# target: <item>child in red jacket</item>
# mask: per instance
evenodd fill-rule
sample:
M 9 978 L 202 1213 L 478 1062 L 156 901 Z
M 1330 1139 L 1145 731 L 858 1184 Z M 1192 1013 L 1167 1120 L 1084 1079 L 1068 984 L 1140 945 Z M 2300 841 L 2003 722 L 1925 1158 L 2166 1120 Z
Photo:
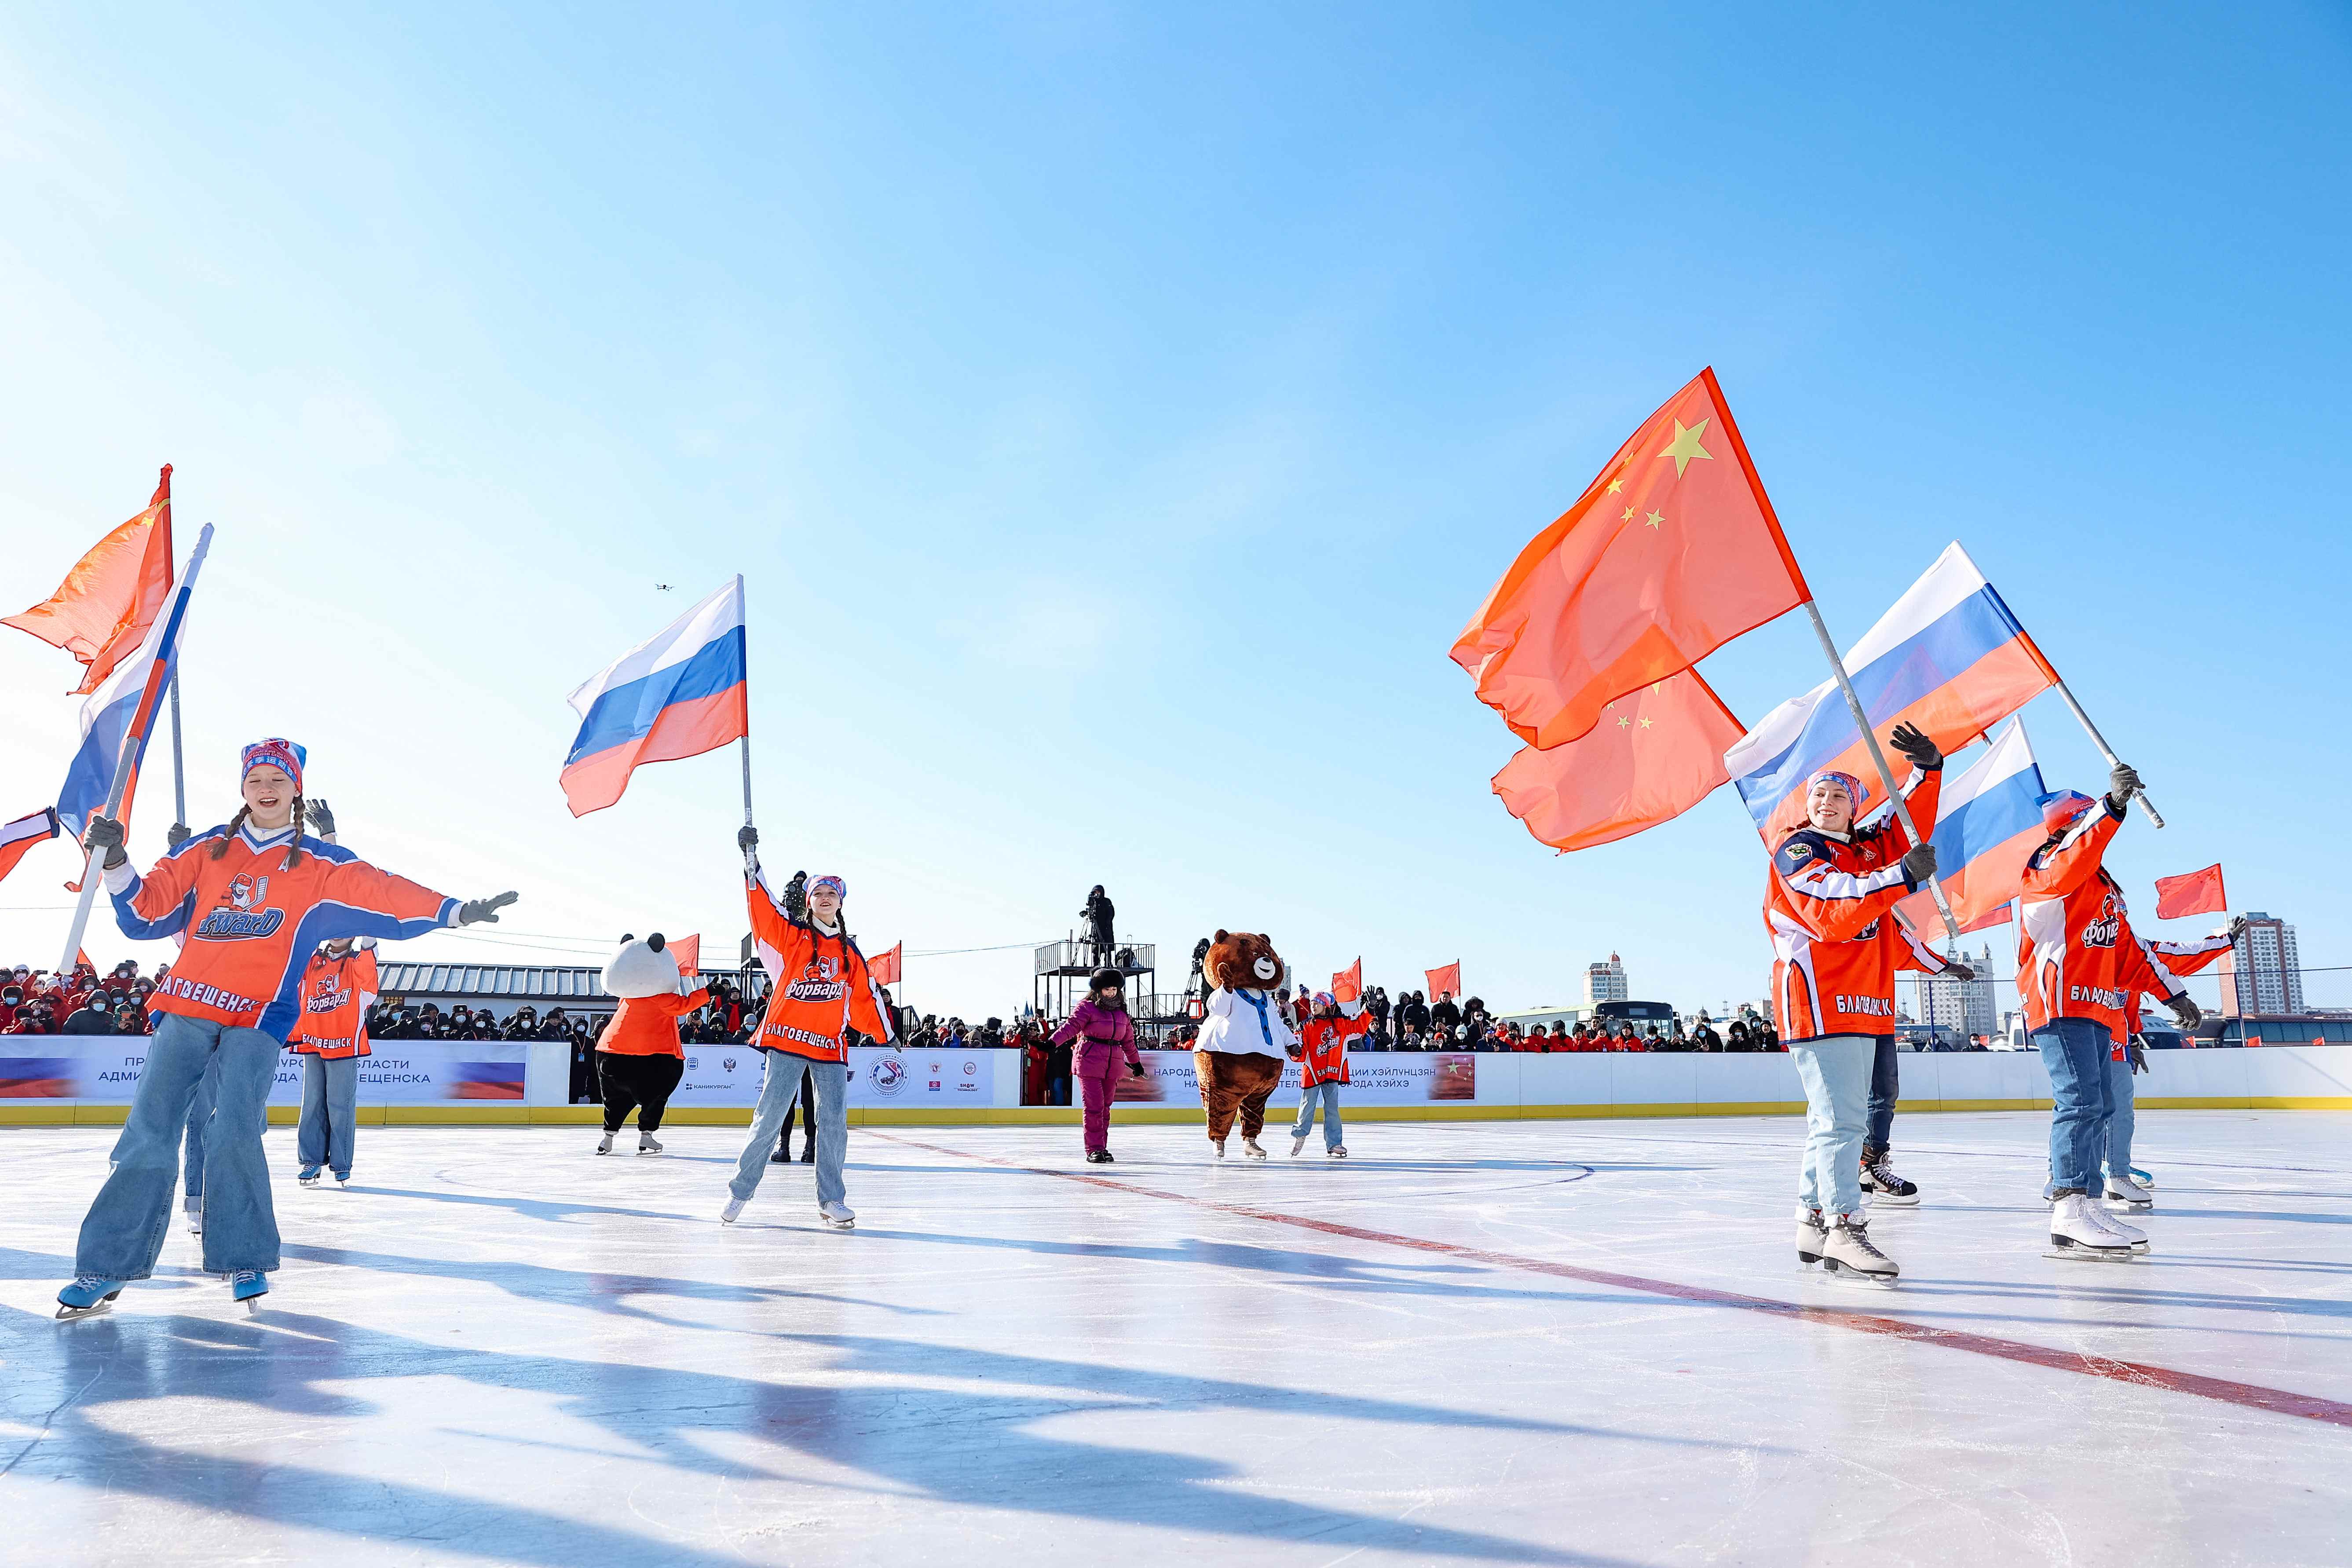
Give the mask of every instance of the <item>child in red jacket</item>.
M 1364 1036 L 1372 1022 L 1358 1002 L 1339 1005 L 1328 992 L 1314 995 L 1312 1015 L 1299 1029 L 1300 1044 L 1288 1053 L 1302 1065 L 1302 1088 L 1298 1116 L 1293 1130 L 1292 1157 L 1299 1155 L 1313 1125 L 1318 1100 L 1322 1107 L 1327 1158 L 1347 1158 L 1338 1091 L 1340 1085 L 1350 1082 L 1346 1042 Z

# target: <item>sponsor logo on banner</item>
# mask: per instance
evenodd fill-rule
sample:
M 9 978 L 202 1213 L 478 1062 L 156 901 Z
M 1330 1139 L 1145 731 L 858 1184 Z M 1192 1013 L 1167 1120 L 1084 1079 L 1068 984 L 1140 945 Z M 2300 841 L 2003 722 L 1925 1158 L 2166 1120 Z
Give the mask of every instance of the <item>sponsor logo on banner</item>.
M 876 1060 L 869 1071 L 869 1081 L 877 1091 L 885 1096 L 896 1095 L 904 1086 L 906 1072 L 902 1064 L 893 1058 L 886 1058 Z

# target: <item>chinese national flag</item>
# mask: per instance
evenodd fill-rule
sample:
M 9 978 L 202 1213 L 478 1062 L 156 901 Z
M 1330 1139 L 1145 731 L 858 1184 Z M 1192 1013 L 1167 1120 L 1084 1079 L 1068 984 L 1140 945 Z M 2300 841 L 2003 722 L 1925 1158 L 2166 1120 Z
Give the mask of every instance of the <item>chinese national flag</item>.
M 2157 919 L 2168 920 L 2200 914 L 2226 912 L 2227 907 L 2221 866 L 2218 863 L 2201 870 L 2175 877 L 2156 879 L 2155 886 L 2158 893 Z
M 1545 752 L 1524 747 L 1493 777 L 1492 789 L 1536 838 L 1563 851 L 1584 848 L 1625 837 L 1681 815 L 1728 779 L 1723 753 L 1745 733 L 1745 727 L 1725 706 L 1696 669 L 1689 668 L 1604 706 L 1600 723 L 1581 738 Z
M 1332 994 L 1335 1001 L 1344 1004 L 1360 1000 L 1362 992 L 1361 961 L 1360 956 L 1349 968 L 1332 976 Z
M 1634 433 L 1570 508 L 1528 543 L 1460 635 L 1450 656 L 1476 680 L 1476 694 L 1528 745 L 1549 750 L 1588 734 L 1609 702 L 1689 668 L 1722 644 L 1805 602 L 1809 592 L 1709 368 L 1681 390 Z
M 879 986 L 896 984 L 900 982 L 903 958 L 903 940 L 891 949 L 877 955 L 867 961 L 868 974 L 872 982 Z
M 76 696 L 93 692 L 121 660 L 137 650 L 169 595 L 173 580 L 170 465 L 166 464 L 147 509 L 111 531 L 76 563 L 50 599 L 1 621 L 73 654 L 86 668 Z
M 699 933 L 666 940 L 665 951 L 676 961 L 682 975 L 689 982 L 698 982 L 699 966 Z
M 1461 965 L 1459 960 L 1449 965 L 1425 972 L 1425 981 L 1433 1000 L 1451 995 L 1457 996 L 1461 994 Z

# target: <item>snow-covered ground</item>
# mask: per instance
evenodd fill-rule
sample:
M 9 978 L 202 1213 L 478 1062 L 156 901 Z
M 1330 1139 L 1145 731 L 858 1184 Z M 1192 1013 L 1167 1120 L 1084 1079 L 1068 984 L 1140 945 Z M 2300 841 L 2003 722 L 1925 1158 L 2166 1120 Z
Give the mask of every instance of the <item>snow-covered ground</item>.
M 1789 1226 L 1798 1120 L 1358 1124 L 1347 1163 L 1306 1155 L 1211 1165 L 1197 1130 L 1119 1129 L 1117 1166 L 1084 1166 L 1076 1128 L 852 1130 L 849 1235 L 818 1226 L 807 1166 L 775 1167 L 740 1226 L 716 1223 L 740 1131 L 675 1126 L 664 1158 L 593 1157 L 593 1129 L 362 1128 L 353 1191 L 299 1189 L 288 1129 L 269 1133 L 287 1262 L 257 1315 L 235 1307 L 176 1223 L 157 1275 L 97 1319 L 50 1321 L 110 1130 L 0 1130 L 0 1559 L 31 1563 L 1510 1563 L 1601 1564 L 2346 1564 L 2352 1542 L 2352 1116 L 2324 1112 L 2143 1111 L 2136 1159 L 2159 1179 L 2151 1257 L 2134 1265 L 2063 1264 L 2041 1256 L 2043 1116 L 1910 1115 L 1897 1121 L 1897 1166 L 1927 1190 L 1924 1207 L 1881 1213 L 1873 1235 L 1906 1269 L 1899 1292 L 1840 1286 L 1796 1269 Z

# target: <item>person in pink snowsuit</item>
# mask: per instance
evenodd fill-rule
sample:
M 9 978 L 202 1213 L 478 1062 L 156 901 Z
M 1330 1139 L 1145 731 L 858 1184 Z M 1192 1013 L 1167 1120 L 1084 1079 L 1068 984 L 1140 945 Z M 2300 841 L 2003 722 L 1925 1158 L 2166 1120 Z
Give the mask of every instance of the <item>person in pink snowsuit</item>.
M 1092 974 L 1089 992 L 1051 1037 L 1055 1046 L 1076 1044 L 1072 1064 L 1082 1092 L 1086 1160 L 1092 1163 L 1114 1163 L 1107 1144 L 1118 1053 L 1123 1052 L 1127 1071 L 1140 1077 L 1144 1070 L 1137 1050 L 1133 1023 L 1125 1005 L 1123 976 L 1115 969 L 1104 968 Z

